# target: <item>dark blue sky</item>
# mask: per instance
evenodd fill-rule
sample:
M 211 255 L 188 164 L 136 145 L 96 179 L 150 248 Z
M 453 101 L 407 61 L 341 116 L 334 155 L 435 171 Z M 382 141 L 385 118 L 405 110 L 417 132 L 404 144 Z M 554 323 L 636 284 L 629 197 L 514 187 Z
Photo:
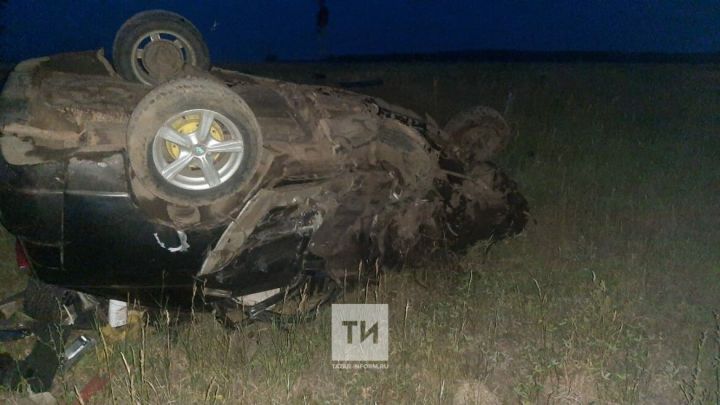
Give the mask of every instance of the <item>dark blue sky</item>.
M 193 21 L 207 39 L 214 62 L 259 61 L 271 53 L 282 59 L 311 59 L 330 55 L 400 53 L 419 53 L 440 51 L 493 49 L 547 51 L 696 52 L 720 52 L 720 0 L 546 0 L 483 1 L 476 0 L 326 0 L 331 15 L 326 31 L 321 37 L 315 31 L 315 15 L 318 9 L 317 0 L 95 0 L 9 0 L 0 18 L 5 30 L 0 39 L 4 61 L 13 61 L 65 51 L 92 49 L 103 46 L 109 49 L 116 30 L 126 18 L 140 10 L 163 8 L 181 13 Z

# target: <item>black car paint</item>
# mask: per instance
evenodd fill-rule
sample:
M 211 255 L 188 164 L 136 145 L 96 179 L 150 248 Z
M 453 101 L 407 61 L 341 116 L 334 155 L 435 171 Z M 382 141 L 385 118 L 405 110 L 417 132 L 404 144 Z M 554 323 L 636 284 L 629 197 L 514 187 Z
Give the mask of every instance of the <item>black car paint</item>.
M 35 276 L 44 282 L 79 291 L 120 299 L 132 297 L 147 305 L 188 306 L 193 298 L 209 304 L 213 297 L 197 297 L 192 293 L 195 283 L 226 287 L 235 294 L 252 293 L 285 285 L 297 272 L 299 263 L 295 254 L 277 254 L 271 264 L 254 260 L 260 252 L 249 252 L 218 275 L 224 278 L 220 284 L 215 276 L 205 280 L 195 278 L 206 253 L 217 242 L 225 226 L 204 230 L 187 231 L 188 250 L 171 252 L 169 248 L 180 244 L 177 230 L 152 222 L 134 202 L 127 183 L 125 157 L 119 153 L 107 155 L 35 165 L 12 166 L 0 154 L 0 221 L 9 232 L 16 235 L 25 250 Z M 258 249 L 264 250 L 263 257 L 274 257 L 266 251 L 295 252 L 308 239 L 300 235 L 286 235 L 269 241 Z

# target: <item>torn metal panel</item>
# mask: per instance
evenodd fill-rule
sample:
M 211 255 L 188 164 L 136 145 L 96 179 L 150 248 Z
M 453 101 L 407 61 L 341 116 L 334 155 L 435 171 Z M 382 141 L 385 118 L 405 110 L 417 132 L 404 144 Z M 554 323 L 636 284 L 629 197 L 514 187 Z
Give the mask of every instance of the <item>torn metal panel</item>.
M 306 210 L 312 207 L 311 198 L 323 193 L 322 187 L 315 185 L 309 187 L 297 186 L 288 186 L 272 190 L 262 190 L 249 200 L 227 227 L 212 251 L 207 256 L 197 276 L 205 276 L 220 270 L 243 251 L 248 238 L 255 231 L 261 220 L 267 216 L 271 209 L 286 206 L 302 206 Z M 316 213 L 313 217 L 311 223 L 303 225 L 316 229 L 322 222 L 323 214 Z M 298 229 L 297 224 L 292 224 L 292 231 L 301 233 L 303 229 Z

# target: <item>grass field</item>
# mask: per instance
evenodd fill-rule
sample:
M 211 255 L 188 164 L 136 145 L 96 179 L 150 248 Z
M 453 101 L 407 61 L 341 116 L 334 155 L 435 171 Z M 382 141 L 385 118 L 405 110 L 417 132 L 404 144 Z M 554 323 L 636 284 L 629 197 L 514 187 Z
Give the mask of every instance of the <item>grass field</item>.
M 245 403 L 394 402 L 467 403 L 715 403 L 720 401 L 720 147 L 720 68 L 713 65 L 519 64 L 419 64 L 313 65 L 242 65 L 243 70 L 301 81 L 311 81 L 322 71 L 328 83 L 382 78 L 385 86 L 360 89 L 445 121 L 455 112 L 474 104 L 486 104 L 505 112 L 517 138 L 500 162 L 519 183 L 530 203 L 533 218 L 525 233 L 495 245 L 486 257 L 481 245 L 454 262 L 430 262 L 420 268 L 384 274 L 379 284 L 348 294 L 342 301 L 390 304 L 390 358 L 388 370 L 333 370 L 330 359 L 330 311 L 324 311 L 316 321 L 288 329 L 259 324 L 235 331 L 225 330 L 206 314 L 197 314 L 192 322 L 145 325 L 121 342 L 99 344 L 96 355 L 86 357 L 74 370 L 58 378 L 53 393 L 60 401 L 74 402 L 75 392 L 94 374 L 112 374 L 110 387 L 93 399 L 93 403 Z M 22 283 L 13 268 L 12 239 L 4 233 L 0 239 L 2 289 L 8 294 Z M 26 394 L 4 394 L 9 401 L 22 401 Z M 4 350 L 21 351 L 15 345 Z

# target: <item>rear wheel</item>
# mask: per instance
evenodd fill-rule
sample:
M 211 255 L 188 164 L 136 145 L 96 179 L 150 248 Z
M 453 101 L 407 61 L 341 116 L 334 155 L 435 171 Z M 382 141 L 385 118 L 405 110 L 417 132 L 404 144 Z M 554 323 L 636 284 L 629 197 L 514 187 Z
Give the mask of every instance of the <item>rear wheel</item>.
M 130 120 L 127 139 L 129 160 L 132 171 L 145 188 L 157 197 L 174 204 L 183 205 L 205 205 L 240 190 L 254 173 L 261 144 L 260 130 L 253 113 L 241 97 L 223 84 L 204 78 L 191 77 L 172 81 L 159 86 L 148 94 L 137 106 Z
M 490 107 L 476 106 L 456 114 L 446 125 L 444 130 L 449 138 L 446 153 L 464 164 L 468 167 L 472 167 L 479 163 L 494 159 L 510 142 L 512 137 L 510 128 L 500 113 Z
M 209 69 L 210 65 L 209 51 L 200 33 L 192 23 L 178 14 L 162 10 L 150 10 L 135 15 L 126 21 L 116 34 L 113 46 L 113 61 L 116 69 L 125 79 L 151 85 L 166 81 L 179 73 L 185 65 L 191 65 L 203 70 Z

